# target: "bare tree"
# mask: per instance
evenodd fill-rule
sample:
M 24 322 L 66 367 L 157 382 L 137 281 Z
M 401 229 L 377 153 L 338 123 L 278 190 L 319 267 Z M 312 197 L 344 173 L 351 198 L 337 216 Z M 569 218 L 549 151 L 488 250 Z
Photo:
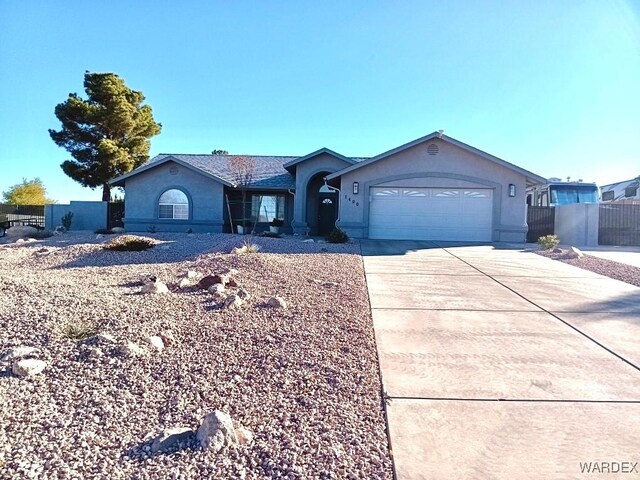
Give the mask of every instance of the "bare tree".
M 246 208 L 246 192 L 247 186 L 251 184 L 255 170 L 255 162 L 253 158 L 246 156 L 238 156 L 229 157 L 229 161 L 235 188 L 239 188 L 241 190 L 242 198 L 242 222 L 243 230 L 246 226 L 246 218 L 245 214 Z

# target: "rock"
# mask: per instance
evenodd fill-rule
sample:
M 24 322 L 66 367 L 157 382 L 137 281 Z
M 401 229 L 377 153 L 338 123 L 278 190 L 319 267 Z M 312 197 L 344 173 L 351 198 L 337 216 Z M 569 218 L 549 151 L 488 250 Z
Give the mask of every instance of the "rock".
M 111 230 L 112 233 L 124 233 L 125 231 L 126 230 L 122 227 L 113 227 Z
M 95 343 L 100 344 L 113 344 L 117 343 L 117 340 L 111 335 L 107 333 L 100 333 L 89 338 Z
M 153 282 L 145 283 L 139 293 L 146 294 L 161 294 L 168 293 L 169 289 L 165 283 L 158 281 Z
M 195 271 L 187 271 L 184 276 L 185 278 L 192 279 L 197 277 L 198 275 L 199 274 Z
M 163 339 L 159 336 L 150 336 L 145 339 L 146 342 L 152 346 L 155 350 L 159 351 L 163 350 L 165 346 L 164 343 Z
M 19 238 L 14 242 L 17 244 L 25 243 L 25 240 L 23 238 Z
M 552 253 L 556 253 L 557 254 L 562 253 L 562 249 L 557 247 L 555 247 L 552 251 Z
M 150 451 L 153 453 L 162 452 L 166 452 L 176 448 L 179 448 L 193 439 L 194 435 L 194 431 L 187 427 L 178 427 L 164 430 L 156 437 L 154 439 L 151 445 Z
M 182 278 L 179 283 L 178 286 L 181 290 L 182 289 L 189 287 L 191 284 L 190 280 L 187 278 Z
M 173 333 L 172 330 L 168 329 L 161 332 L 157 335 L 161 338 L 165 346 L 169 346 L 174 343 L 175 343 L 175 338 Z
M 218 453 L 224 447 L 234 446 L 239 443 L 231 418 L 227 413 L 217 410 L 212 413 L 206 415 L 201 425 L 197 430 L 196 437 L 200 445 L 204 449 L 211 449 Z
M 97 234 L 95 238 L 97 239 L 101 239 L 105 236 L 101 234 Z
M 238 273 L 240 272 L 236 269 L 234 268 L 230 268 L 232 269 L 229 269 L 222 273 L 225 275 L 232 276 L 239 274 Z
M 213 301 L 217 303 L 223 303 L 226 301 L 228 297 L 226 293 L 222 292 L 215 292 L 217 293 L 213 293 Z
M 139 274 L 139 279 L 142 284 L 152 283 L 157 281 L 157 276 L 147 273 L 143 273 Z
M 23 358 L 30 357 L 38 356 L 39 352 L 38 348 L 26 346 L 19 346 L 17 347 L 12 347 L 0 358 L 0 362 L 7 362 Z
M 13 373 L 18 376 L 22 377 L 26 377 L 36 375 L 42 372 L 46 368 L 47 364 L 45 361 L 29 358 L 31 359 L 24 359 L 15 361 L 12 368 Z
M 224 307 L 227 308 L 238 308 L 242 306 L 245 302 L 244 300 L 237 295 L 233 294 L 227 297 L 224 301 Z
M 202 278 L 197 284 L 199 288 L 207 290 L 212 286 L 216 284 L 226 284 L 225 279 L 220 275 L 216 274 L 214 275 L 207 275 Z
M 269 299 L 267 303 L 270 307 L 277 308 L 282 308 L 286 309 L 287 308 L 287 304 L 285 300 L 282 297 L 278 296 L 274 296 Z
M 235 429 L 235 431 L 236 435 L 238 439 L 238 443 L 241 445 L 246 445 L 250 444 L 253 440 L 253 434 L 251 431 L 244 427 L 241 426 Z
M 239 288 L 236 294 L 236 295 L 241 298 L 241 299 L 246 301 L 250 299 L 250 295 L 245 289 Z
M 35 235 L 38 231 L 38 229 L 34 227 L 30 226 L 14 226 L 6 230 L 6 235 L 8 238 L 12 238 L 27 237 Z
M 119 349 L 119 353 L 124 356 L 130 358 L 141 357 L 145 357 L 149 356 L 149 352 L 147 349 L 132 342 L 128 342 L 126 345 L 122 345 Z
M 306 239 L 301 242 L 303 243 L 314 243 L 314 239 Z
M 223 293 L 225 291 L 225 287 L 224 285 L 220 283 L 216 283 L 216 284 L 211 285 L 208 289 L 209 292 L 213 294 Z
M 51 252 L 48 248 L 44 247 L 35 251 L 34 255 L 39 256 L 46 256 L 50 254 Z
M 584 257 L 584 255 L 582 251 L 577 248 L 572 246 L 571 248 L 570 246 L 567 256 L 570 258 L 580 258 Z

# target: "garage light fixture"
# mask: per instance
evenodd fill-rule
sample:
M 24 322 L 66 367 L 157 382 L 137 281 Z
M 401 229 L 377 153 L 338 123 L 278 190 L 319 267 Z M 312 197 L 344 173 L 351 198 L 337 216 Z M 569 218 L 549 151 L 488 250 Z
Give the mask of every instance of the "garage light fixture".
M 359 192 L 359 182 L 353 182 L 353 194 L 358 194 Z
M 508 191 L 509 198 L 510 197 L 515 197 L 516 195 L 516 188 L 515 184 L 509 184 Z

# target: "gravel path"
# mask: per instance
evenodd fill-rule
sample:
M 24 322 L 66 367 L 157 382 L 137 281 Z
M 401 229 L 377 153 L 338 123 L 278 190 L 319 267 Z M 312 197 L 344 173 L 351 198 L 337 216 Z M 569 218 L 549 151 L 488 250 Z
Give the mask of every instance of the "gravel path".
M 572 265 L 596 273 L 640 287 L 640 268 L 625 264 L 585 254 L 582 258 L 571 258 L 569 255 L 569 250 L 565 248 L 561 248 L 559 252 L 539 250 L 535 252 L 540 255 Z
M 108 252 L 94 235 L 71 233 L 40 241 L 0 245 L 0 354 L 18 345 L 37 347 L 48 365 L 42 374 L 22 379 L 0 364 L 0 478 L 90 479 L 311 478 L 392 478 L 372 324 L 358 244 L 303 243 L 300 239 L 253 238 L 262 248 L 260 253 L 238 256 L 228 252 L 247 238 L 222 234 L 152 234 L 158 245 L 146 252 Z M 254 433 L 254 442 L 217 453 L 196 447 L 195 442 L 172 453 L 149 454 L 150 440 L 164 428 L 183 427 L 197 428 L 206 414 L 218 409 L 229 413 L 234 420 Z M 113 335 L 119 346 L 131 341 L 144 346 L 144 338 L 170 329 L 176 339 L 163 350 L 146 357 L 127 358 L 112 348 L 99 357 L 88 355 L 88 341 L 72 341 L 60 333 L 66 324 L 95 325 L 100 332 Z M 237 310 L 221 309 L 210 293 L 195 286 L 177 289 L 177 283 L 188 269 L 202 275 L 237 268 L 236 281 L 252 295 L 247 304 Z M 139 294 L 141 274 L 155 275 L 173 290 L 165 294 Z M 269 308 L 264 302 L 275 294 L 287 300 L 288 309 Z

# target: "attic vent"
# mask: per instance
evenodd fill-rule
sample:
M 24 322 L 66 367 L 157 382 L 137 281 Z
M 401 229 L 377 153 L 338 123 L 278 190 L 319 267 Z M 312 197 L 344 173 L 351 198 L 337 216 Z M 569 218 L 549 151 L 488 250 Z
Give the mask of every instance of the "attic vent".
M 429 144 L 427 148 L 427 151 L 429 155 L 436 155 L 439 153 L 439 149 L 438 145 L 434 144 Z
M 172 166 L 169 171 L 170 174 L 173 175 L 177 175 L 178 173 L 178 167 L 174 166 Z

